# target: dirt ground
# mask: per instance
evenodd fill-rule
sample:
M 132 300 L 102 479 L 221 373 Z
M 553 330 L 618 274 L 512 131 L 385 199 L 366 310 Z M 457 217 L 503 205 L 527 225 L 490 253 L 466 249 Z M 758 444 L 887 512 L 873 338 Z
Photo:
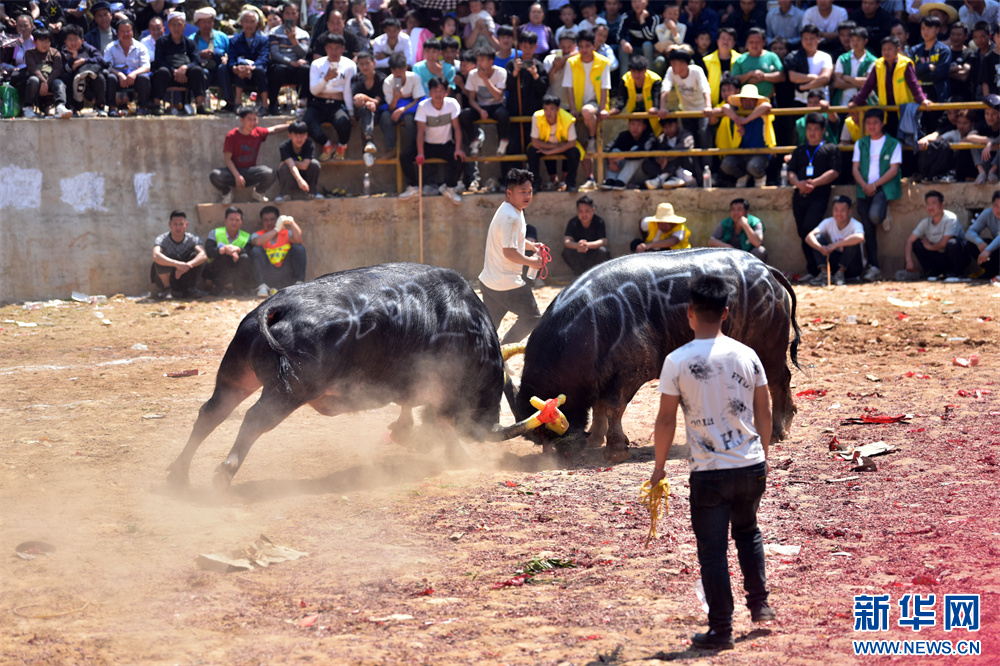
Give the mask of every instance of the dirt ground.
M 700 575 L 688 516 L 685 447 L 677 446 L 667 467 L 673 495 L 658 538 L 644 549 L 649 520 L 637 500 L 639 484 L 652 472 L 655 381 L 640 390 L 626 414 L 625 429 L 633 444 L 631 461 L 609 468 L 595 448 L 572 460 L 546 456 L 524 439 L 497 445 L 468 442 L 466 460 L 447 460 L 440 450 L 414 451 L 389 443 L 385 433 L 396 407 L 329 419 L 305 407 L 256 443 L 226 496 L 211 492 L 211 473 L 230 448 L 249 400 L 207 440 L 193 461 L 190 493 L 167 491 L 164 470 L 182 448 L 201 403 L 210 396 L 219 362 L 240 318 L 256 305 L 250 300 L 146 303 L 115 296 L 106 303 L 21 304 L 0 308 L 0 587 L 0 664 L 603 664 L 607 663 L 818 664 L 887 663 L 896 659 L 853 656 L 853 638 L 981 640 L 981 657 L 909 657 L 915 663 L 996 664 L 1000 659 L 1000 400 L 998 395 L 1000 288 L 993 284 L 886 283 L 838 288 L 798 288 L 802 372 L 792 372 L 798 405 L 789 440 L 772 447 L 770 483 L 759 514 L 765 543 L 802 547 L 799 554 L 767 557 L 775 621 L 755 627 L 742 602 L 739 568 L 731 547 L 738 647 L 719 656 L 691 649 L 688 636 L 704 629 L 705 616 L 694 590 Z M 229 575 L 198 568 L 196 556 L 248 547 L 261 534 L 310 556 Z M 981 630 L 944 632 L 942 594 L 981 594 Z M 889 633 L 855 633 L 853 594 L 890 594 Z M 937 593 L 937 623 L 919 633 L 897 625 L 901 596 Z M 852 472 L 854 464 L 829 457 L 832 438 L 845 445 L 884 441 L 898 450 L 873 459 L 878 471 Z M 576 566 L 539 573 L 522 585 L 502 586 L 535 557 L 569 560 Z M 24 560 L 14 550 L 25 541 L 46 541 L 55 551 Z M 864 415 L 905 415 L 905 421 L 887 424 L 841 423 Z M 976 367 L 956 367 L 954 357 L 979 356 Z M 558 290 L 544 287 L 536 295 L 546 304 Z M 164 374 L 191 369 L 199 375 L 170 379 Z

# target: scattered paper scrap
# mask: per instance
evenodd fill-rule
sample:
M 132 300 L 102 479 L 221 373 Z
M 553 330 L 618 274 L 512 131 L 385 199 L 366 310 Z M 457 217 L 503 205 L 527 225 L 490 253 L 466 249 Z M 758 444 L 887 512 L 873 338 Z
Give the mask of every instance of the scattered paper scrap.
M 801 550 L 801 546 L 794 545 L 764 544 L 764 552 L 765 556 L 775 556 L 794 557 L 798 556 Z
M 253 570 L 256 565 L 263 568 L 273 564 L 308 557 L 308 553 L 273 543 L 267 536 L 261 534 L 254 543 L 243 549 L 225 553 L 199 554 L 196 561 L 199 567 L 206 570 L 224 573 Z
M 915 308 L 920 307 L 925 303 L 920 301 L 909 301 L 903 300 L 892 296 L 888 296 L 887 299 L 889 303 L 898 307 L 903 308 Z
M 167 377 L 175 378 L 180 377 L 195 376 L 199 374 L 199 369 L 189 369 L 189 370 L 167 373 L 165 373 L 166 378 Z
M 378 623 L 395 622 L 399 622 L 413 620 L 414 616 L 406 614 L 391 614 L 383 617 L 369 617 L 367 621 Z

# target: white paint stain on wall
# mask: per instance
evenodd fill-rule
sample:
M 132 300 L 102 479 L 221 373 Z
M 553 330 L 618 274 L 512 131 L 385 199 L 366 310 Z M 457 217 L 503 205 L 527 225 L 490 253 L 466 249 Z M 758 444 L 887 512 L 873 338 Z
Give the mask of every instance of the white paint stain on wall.
M 43 176 L 41 170 L 31 169 L 23 169 L 12 166 L 0 168 L 0 209 L 11 207 L 19 210 L 39 208 Z
M 103 174 L 92 172 L 85 172 L 71 178 L 65 178 L 60 181 L 62 197 L 62 201 L 73 207 L 76 211 L 81 212 L 92 210 L 106 211 L 108 209 L 104 206 L 105 180 Z
M 134 186 L 137 205 L 141 207 L 147 205 L 149 197 L 149 193 L 151 186 L 154 173 L 136 173 L 134 176 Z

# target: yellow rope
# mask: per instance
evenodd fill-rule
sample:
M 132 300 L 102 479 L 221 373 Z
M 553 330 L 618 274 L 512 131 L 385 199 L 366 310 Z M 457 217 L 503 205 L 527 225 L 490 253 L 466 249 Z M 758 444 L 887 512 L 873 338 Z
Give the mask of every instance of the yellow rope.
M 656 525 L 660 516 L 667 515 L 669 508 L 669 485 L 666 479 L 662 479 L 655 487 L 652 488 L 649 480 L 644 481 L 640 488 L 639 497 L 640 502 L 649 509 L 650 515 L 650 527 L 645 544 L 647 549 L 651 540 L 657 537 Z M 662 510 L 660 510 L 660 505 L 662 501 Z

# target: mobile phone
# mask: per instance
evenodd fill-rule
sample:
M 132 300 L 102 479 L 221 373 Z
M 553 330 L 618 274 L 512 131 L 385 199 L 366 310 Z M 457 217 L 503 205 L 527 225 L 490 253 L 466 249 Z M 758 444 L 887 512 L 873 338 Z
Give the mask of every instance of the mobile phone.
M 555 58 L 561 58 L 563 57 L 563 53 L 562 49 L 556 49 L 553 51 L 555 55 Z
M 286 31 L 290 31 L 294 29 L 295 25 L 294 21 L 292 20 L 285 20 L 284 23 L 284 28 Z

